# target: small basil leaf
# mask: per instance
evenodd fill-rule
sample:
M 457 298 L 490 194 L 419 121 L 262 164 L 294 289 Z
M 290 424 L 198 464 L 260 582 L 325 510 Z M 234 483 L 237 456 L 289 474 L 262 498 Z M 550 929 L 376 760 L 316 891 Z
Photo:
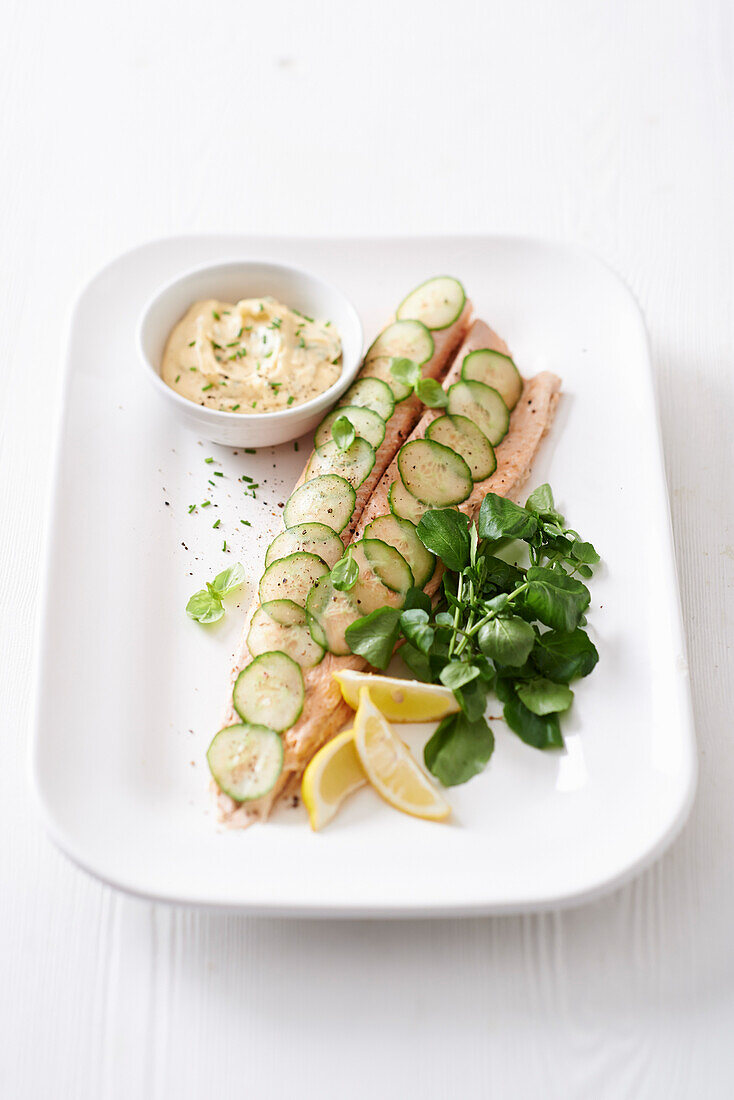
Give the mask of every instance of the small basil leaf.
M 399 635 L 400 612 L 395 609 L 384 607 L 376 610 L 350 624 L 345 631 L 345 638 L 352 652 L 362 657 L 375 667 L 384 671 L 390 660 Z
M 359 568 L 351 553 L 347 552 L 332 568 L 330 576 L 333 587 L 340 591 L 347 591 L 354 587 L 359 577 Z
M 538 716 L 526 707 L 511 684 L 506 680 L 502 688 L 506 697 L 503 710 L 504 718 L 510 728 L 527 744 L 538 749 L 563 748 L 563 740 L 557 714 Z
M 432 606 L 430 597 L 421 589 L 413 586 L 408 589 L 402 610 L 407 611 L 415 609 L 420 609 L 426 612 L 426 614 L 430 614 Z
M 421 518 L 417 527 L 417 533 L 424 545 L 441 559 L 448 569 L 459 572 L 466 568 L 470 562 L 470 541 L 468 531 L 468 520 L 465 515 L 453 509 L 439 509 L 426 512 Z
M 419 365 L 411 359 L 402 357 L 398 357 L 391 360 L 390 371 L 393 377 L 399 382 L 411 388 L 415 387 L 419 382 L 421 378 L 421 370 Z
M 529 587 L 524 596 L 525 604 L 530 607 L 540 621 L 553 629 L 569 632 L 574 630 L 578 626 L 580 617 L 589 605 L 590 593 L 583 583 L 560 571 L 545 567 L 533 566 L 527 572 Z
M 402 612 L 400 619 L 400 626 L 405 637 L 412 645 L 426 655 L 429 653 L 434 639 L 434 630 L 429 624 L 429 616 L 423 609 L 413 609 Z
M 215 622 L 221 619 L 225 614 L 221 599 L 206 589 L 202 589 L 191 597 L 186 606 L 186 613 L 193 619 L 203 624 Z
M 517 695 L 527 708 L 537 715 L 542 716 L 567 710 L 573 701 L 573 692 L 567 685 L 555 683 L 547 679 L 539 678 L 516 686 Z
M 508 499 L 489 492 L 485 497 L 481 505 L 478 523 L 478 529 L 480 537 L 491 540 L 498 540 L 503 538 L 524 539 L 532 537 L 537 532 L 538 520 L 536 516 Z
M 216 592 L 223 596 L 237 588 L 245 581 L 245 571 L 242 563 L 237 563 L 221 572 L 214 579 L 212 587 Z
M 331 431 L 332 437 L 337 446 L 340 451 L 345 451 L 349 449 L 356 437 L 355 429 L 348 417 L 342 414 L 333 422 Z
M 472 722 L 462 713 L 450 715 L 442 721 L 424 748 L 424 760 L 429 771 L 446 787 L 464 783 L 483 770 L 490 758 L 494 748 L 494 735 L 483 717 Z
M 548 631 L 538 637 L 531 656 L 532 663 L 541 674 L 557 682 L 567 683 L 576 678 L 583 677 L 591 673 L 599 659 L 598 652 L 585 631 L 578 629 L 570 633 Z
M 441 682 L 447 687 L 453 690 L 460 688 L 479 676 L 479 669 L 465 662 L 455 661 L 445 666 L 440 675 Z
M 506 618 L 497 618 L 485 624 L 478 632 L 478 645 L 487 658 L 508 666 L 520 666 L 524 664 L 533 648 L 536 638 L 535 632 L 529 624 L 517 616 Z
M 432 408 L 440 408 L 447 407 L 448 403 L 448 397 L 445 391 L 438 382 L 431 378 L 421 378 L 414 389 L 418 397 L 425 406 Z

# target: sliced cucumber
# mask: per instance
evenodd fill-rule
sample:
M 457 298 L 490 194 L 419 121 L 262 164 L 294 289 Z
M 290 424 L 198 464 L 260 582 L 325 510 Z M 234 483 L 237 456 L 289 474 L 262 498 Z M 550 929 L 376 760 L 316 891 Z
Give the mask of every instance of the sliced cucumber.
M 286 599 L 291 600 L 301 607 L 305 606 L 306 598 L 311 587 L 320 577 L 328 573 L 329 569 L 325 562 L 315 554 L 304 552 L 295 552 L 273 562 L 266 569 L 261 578 L 259 586 L 259 600 L 263 604 L 273 600 Z
M 457 320 L 464 308 L 466 297 L 463 286 L 457 279 L 447 276 L 441 276 L 429 280 L 419 286 L 408 295 L 398 308 L 396 315 L 399 320 L 414 319 L 421 321 L 429 330 L 438 330 L 447 328 Z
M 320 662 L 324 654 L 324 648 L 314 641 L 309 630 L 304 609 L 288 599 L 280 599 L 268 602 L 259 608 L 253 616 L 247 638 L 247 644 L 251 655 L 255 657 L 270 651 L 280 651 L 286 653 L 303 668 L 313 667 Z
M 293 726 L 298 719 L 303 708 L 305 692 L 301 668 L 289 655 L 279 651 L 262 653 L 241 671 L 235 682 L 233 693 L 234 708 L 242 719 L 249 724 L 262 725 L 267 721 L 270 729 L 281 732 Z
M 409 396 L 412 391 L 410 387 L 396 379 L 391 372 L 392 357 L 376 357 L 366 363 L 362 369 L 363 376 L 378 379 L 388 385 L 392 392 L 395 401 L 400 402 Z
M 392 390 L 388 384 L 378 378 L 368 377 L 361 377 L 356 380 L 343 396 L 339 403 L 340 406 L 348 405 L 368 408 L 375 412 L 386 422 L 392 416 L 395 406 L 395 400 Z
M 490 349 L 481 349 L 469 353 L 463 360 L 462 369 L 462 379 L 469 381 L 474 380 L 494 388 L 502 397 L 510 411 L 514 408 L 522 392 L 523 381 L 511 357 Z
M 363 539 L 351 545 L 350 551 L 359 569 L 359 579 L 349 593 L 351 601 L 356 608 L 360 617 L 382 607 L 402 608 L 408 589 L 413 585 L 413 577 L 407 562 L 394 547 L 375 539 Z
M 365 357 L 365 363 L 380 357 L 406 357 L 421 365 L 427 363 L 434 355 L 434 340 L 425 324 L 418 320 L 407 319 L 393 322 L 378 336 L 369 349 Z
M 385 422 L 377 413 L 370 409 L 358 406 L 342 406 L 332 410 L 317 427 L 314 438 L 314 446 L 318 448 L 332 441 L 332 427 L 335 420 L 342 416 L 346 416 L 354 428 L 356 435 L 366 439 L 376 451 L 384 440 L 386 427 Z
M 266 567 L 277 560 L 288 556 L 293 553 L 301 551 L 317 555 L 331 568 L 344 553 L 344 545 L 338 535 L 329 527 L 322 523 L 309 522 L 288 528 L 277 536 L 270 545 L 266 553 L 265 562 Z
M 470 495 L 473 485 L 471 471 L 465 460 L 450 448 L 427 439 L 418 439 L 404 445 L 398 455 L 398 467 L 402 481 L 408 491 L 424 504 L 439 508 L 463 502 Z
M 391 512 L 397 517 L 417 525 L 424 513 L 429 510 L 428 506 L 417 500 L 405 487 L 399 477 L 391 485 L 388 492 L 388 501 Z
M 468 417 L 483 433 L 494 447 L 504 438 L 509 426 L 509 411 L 500 394 L 494 389 L 480 382 L 474 381 L 460 381 L 451 386 L 448 391 L 448 413 Z
M 235 801 L 244 802 L 261 798 L 273 788 L 282 770 L 283 760 L 283 748 L 281 739 L 275 731 L 262 725 L 236 724 L 220 730 L 212 741 L 207 752 L 207 759 L 211 774 L 221 790 Z
M 284 521 L 287 529 L 310 521 L 322 523 L 338 533 L 342 531 L 352 517 L 356 501 L 356 493 L 353 487 L 347 480 L 336 474 L 325 474 L 303 483 L 294 492 L 285 504 L 284 513 Z
M 349 593 L 334 589 L 329 576 L 324 576 L 315 584 L 309 593 L 306 604 L 306 614 L 309 627 L 314 642 L 334 655 L 348 655 L 351 651 L 345 639 L 345 629 L 362 614 L 351 600 Z
M 435 557 L 424 546 L 417 534 L 415 525 L 406 519 L 391 514 L 378 517 L 365 527 L 365 537 L 369 539 L 378 539 L 394 547 L 404 558 L 411 570 L 415 585 L 422 588 L 432 576 L 435 566 Z
M 482 431 L 466 417 L 459 415 L 446 415 L 433 420 L 426 430 L 426 438 L 447 446 L 462 456 L 469 467 L 474 481 L 483 480 L 491 475 L 496 468 L 496 459 L 493 447 Z
M 375 464 L 375 449 L 363 438 L 357 437 L 348 449 L 342 451 L 333 440 L 316 449 L 313 453 L 305 471 L 305 476 L 310 479 L 329 474 L 336 474 L 342 477 L 356 489 L 367 477 Z

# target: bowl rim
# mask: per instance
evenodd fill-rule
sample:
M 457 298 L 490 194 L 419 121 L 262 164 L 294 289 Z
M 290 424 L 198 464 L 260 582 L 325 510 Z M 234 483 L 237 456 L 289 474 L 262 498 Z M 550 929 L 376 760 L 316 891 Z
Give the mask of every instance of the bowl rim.
M 230 259 L 205 263 L 185 270 L 158 287 L 147 299 L 141 311 L 136 331 L 136 344 L 138 353 L 153 382 L 168 400 L 173 400 L 181 409 L 191 413 L 194 409 L 198 415 L 211 417 L 215 421 L 245 423 L 256 420 L 260 423 L 276 423 L 296 418 L 300 415 L 319 412 L 344 392 L 354 380 L 361 366 L 364 341 L 364 332 L 360 316 L 352 300 L 335 284 L 298 266 L 274 261 L 266 258 L 249 258 L 240 260 Z M 343 368 L 338 377 L 327 390 L 292 408 L 263 412 L 240 413 L 210 408 L 193 402 L 179 394 L 162 380 L 159 368 L 155 367 L 143 346 L 143 332 L 150 313 L 158 301 L 178 284 L 197 275 L 217 269 L 252 265 L 266 266 L 289 272 L 308 282 L 316 283 L 342 298 L 354 321 L 359 339 L 360 351 L 356 357 L 354 366 L 348 371 Z

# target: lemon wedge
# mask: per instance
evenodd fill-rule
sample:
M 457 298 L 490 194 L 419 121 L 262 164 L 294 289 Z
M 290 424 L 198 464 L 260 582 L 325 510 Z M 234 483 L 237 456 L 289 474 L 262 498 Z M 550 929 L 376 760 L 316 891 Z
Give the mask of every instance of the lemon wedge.
M 339 684 L 343 698 L 349 706 L 356 710 L 359 704 L 360 690 L 364 686 L 368 687 L 371 699 L 385 718 L 395 722 L 427 722 L 439 720 L 460 709 L 452 691 L 444 686 L 349 670 L 332 673 Z
M 336 736 L 318 751 L 306 768 L 302 780 L 302 795 L 312 829 L 318 831 L 331 821 L 348 795 L 365 784 L 367 780 L 355 747 L 353 729 L 347 729 Z
M 382 714 L 372 701 L 368 687 L 361 686 L 358 707 L 354 723 L 354 744 L 367 777 L 377 792 L 394 808 L 417 817 L 432 820 L 442 820 L 449 816 L 451 807 L 422 771 L 406 746 L 393 732 Z

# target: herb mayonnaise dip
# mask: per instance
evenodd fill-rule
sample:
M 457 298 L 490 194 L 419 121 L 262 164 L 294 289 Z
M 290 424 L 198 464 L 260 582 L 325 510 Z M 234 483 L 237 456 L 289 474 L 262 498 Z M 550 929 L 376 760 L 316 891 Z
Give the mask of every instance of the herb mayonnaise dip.
M 301 404 L 327 390 L 341 374 L 342 352 L 340 337 L 329 321 L 314 320 L 269 297 L 242 300 L 235 304 L 211 300 L 195 302 L 172 331 L 165 348 L 161 373 L 164 381 L 179 394 L 197 404 L 220 410 L 246 414 L 275 411 Z

